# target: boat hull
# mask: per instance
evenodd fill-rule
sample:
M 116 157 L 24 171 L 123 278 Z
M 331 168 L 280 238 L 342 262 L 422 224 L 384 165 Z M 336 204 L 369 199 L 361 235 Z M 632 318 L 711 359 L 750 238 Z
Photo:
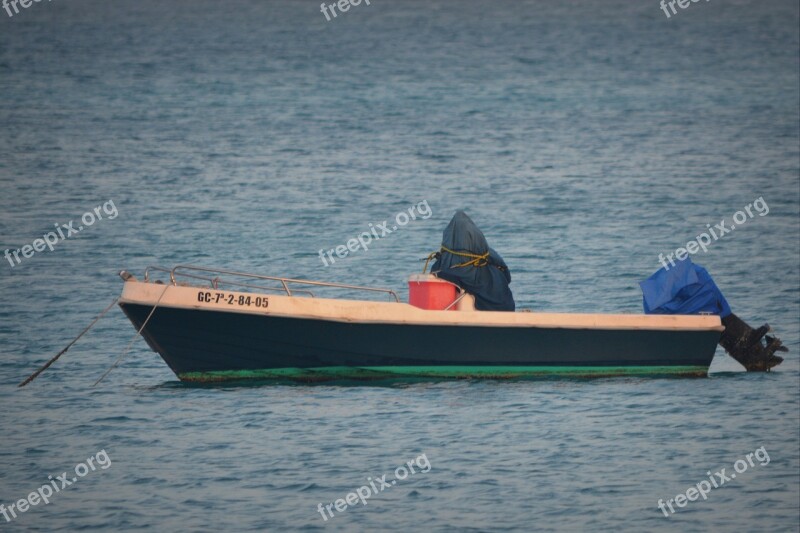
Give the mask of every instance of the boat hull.
M 152 286 L 142 299 L 150 299 L 150 303 L 136 302 L 136 298 L 122 298 L 120 305 L 138 331 L 155 305 L 159 304 L 142 331 L 142 335 L 182 381 L 217 381 L 247 379 L 276 379 L 319 380 L 403 376 L 449 378 L 479 377 L 506 378 L 548 375 L 582 376 L 637 375 L 706 375 L 720 336 L 722 327 L 662 328 L 571 325 L 567 327 L 525 324 L 520 317 L 509 317 L 519 322 L 505 325 L 499 322 L 480 323 L 483 313 L 429 312 L 450 323 L 423 323 L 413 311 L 396 320 L 379 320 L 382 312 L 396 312 L 392 307 L 376 307 L 376 320 L 355 320 L 346 308 L 340 320 L 327 316 L 309 316 L 314 305 L 324 307 L 324 300 L 270 296 L 275 305 L 268 310 L 237 309 L 235 313 L 201 301 L 191 306 L 177 306 L 174 294 L 167 302 L 155 302 Z M 280 312 L 281 300 L 305 300 L 305 316 L 287 316 Z M 189 302 L 197 289 L 170 286 L 170 291 L 195 291 L 177 296 Z M 491 313 L 491 315 L 522 315 L 526 313 Z M 383 306 L 410 307 L 404 304 L 379 304 Z M 462 322 L 448 317 L 464 315 Z M 208 293 L 198 292 L 200 301 Z

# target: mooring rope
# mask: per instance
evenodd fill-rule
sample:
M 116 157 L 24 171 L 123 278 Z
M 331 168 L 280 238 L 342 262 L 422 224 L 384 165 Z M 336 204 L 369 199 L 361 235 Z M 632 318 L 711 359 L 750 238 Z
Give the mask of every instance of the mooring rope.
M 135 341 L 144 329 L 157 308 L 170 285 L 165 285 L 164 289 L 156 303 L 139 329 L 120 356 L 108 370 L 92 385 L 93 387 L 100 383 L 112 370 L 119 366 L 119 365 L 127 354 Z
M 23 387 L 32 381 L 48 368 L 74 345 L 88 330 L 117 303 L 118 298 L 114 298 L 114 299 L 85 329 L 62 350 L 27 378 L 18 385 L 18 387 Z

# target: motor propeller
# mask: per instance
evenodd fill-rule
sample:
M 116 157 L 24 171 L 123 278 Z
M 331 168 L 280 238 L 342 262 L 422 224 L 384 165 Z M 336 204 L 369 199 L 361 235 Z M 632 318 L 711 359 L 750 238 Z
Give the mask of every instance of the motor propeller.
M 722 323 L 726 328 L 721 337 L 719 343 L 726 351 L 732 357 L 749 371 L 755 371 L 768 372 L 772 368 L 782 363 L 784 359 L 774 352 L 788 352 L 788 348 L 782 345 L 781 339 L 766 334 L 771 331 L 769 324 L 765 324 L 755 330 L 736 315 L 732 313 L 722 319 Z

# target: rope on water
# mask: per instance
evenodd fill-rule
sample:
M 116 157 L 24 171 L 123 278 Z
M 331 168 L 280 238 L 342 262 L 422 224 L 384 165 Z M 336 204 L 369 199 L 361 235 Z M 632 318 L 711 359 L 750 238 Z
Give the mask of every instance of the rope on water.
M 62 350 L 27 378 L 18 385 L 18 387 L 23 387 L 32 381 L 48 368 L 64 354 L 68 351 L 70 347 L 76 343 L 81 337 L 93 327 L 95 323 L 111 309 L 117 302 L 119 298 L 115 298 L 102 312 L 98 314 L 92 322 L 74 339 Z
M 121 363 L 124 357 L 125 357 L 135 341 L 144 329 L 157 308 L 170 285 L 165 285 L 164 289 L 156 303 L 139 329 L 120 356 L 108 370 L 92 385 L 93 387 L 100 383 L 107 375 Z

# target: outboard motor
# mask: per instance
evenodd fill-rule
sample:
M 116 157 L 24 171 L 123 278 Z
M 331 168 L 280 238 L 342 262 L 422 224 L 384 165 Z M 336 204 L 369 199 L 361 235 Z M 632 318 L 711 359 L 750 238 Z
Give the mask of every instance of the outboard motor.
M 672 268 L 664 267 L 639 284 L 643 293 L 644 314 L 718 314 L 726 330 L 722 333 L 719 343 L 727 353 L 749 371 L 768 371 L 782 362 L 783 358 L 774 354 L 778 351 L 788 351 L 778 338 L 766 335 L 771 329 L 767 323 L 757 329 L 752 328 L 732 312 L 726 300 L 705 268 L 695 264 L 688 258 L 678 262 Z M 766 344 L 762 343 L 762 339 L 766 339 Z

